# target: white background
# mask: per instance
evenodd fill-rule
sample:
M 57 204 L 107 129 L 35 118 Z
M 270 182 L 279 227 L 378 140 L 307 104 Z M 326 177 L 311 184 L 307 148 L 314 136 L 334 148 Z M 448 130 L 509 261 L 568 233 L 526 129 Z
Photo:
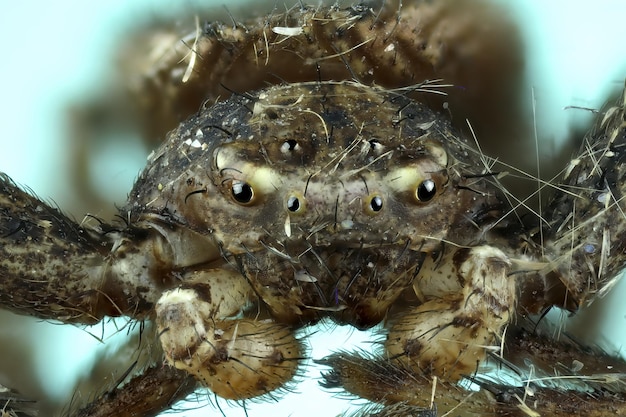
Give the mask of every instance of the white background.
M 0 169 L 20 183 L 27 185 L 41 196 L 52 199 L 62 207 L 71 194 L 63 170 L 68 163 L 64 151 L 69 144 L 63 121 L 67 103 L 94 93 L 93 87 L 107 77 L 112 36 L 134 20 L 191 4 L 186 1 L 135 1 L 131 4 L 121 0 L 92 2 L 58 0 L 54 2 L 23 1 L 13 2 L 3 1 L 0 22 Z M 574 122 L 586 118 L 584 112 L 564 111 L 565 105 L 600 107 L 609 90 L 619 88 L 626 76 L 626 24 L 626 2 L 621 0 L 583 1 L 549 0 L 544 2 L 519 0 L 509 3 L 512 11 L 521 23 L 528 47 L 528 98 L 533 87 L 538 94 L 537 111 L 552 124 L 538 125 L 539 140 L 558 140 Z M 31 359 L 36 375 L 26 375 L 25 366 L 17 365 L 24 371 L 8 376 L 1 371 L 10 368 L 12 358 L 0 347 L 0 383 L 8 384 L 39 377 L 48 395 L 60 399 L 73 389 L 76 373 L 92 360 L 98 343 L 84 331 L 68 326 L 59 326 L 28 319 L 20 319 L 0 327 L 0 346 L 24 343 L 42 347 Z M 299 394 L 290 395 L 278 404 L 266 404 L 263 410 L 250 405 L 248 411 L 251 417 L 263 415 L 290 416 L 334 415 L 348 407 L 345 399 L 335 400 L 334 406 L 317 386 L 319 370 L 313 370 L 306 383 L 298 385 Z M 607 314 L 596 325 L 587 327 L 587 338 L 605 343 L 610 352 L 620 353 L 624 342 L 617 337 L 626 327 L 626 306 L 614 295 L 595 308 Z M 119 188 L 115 201 L 121 202 L 146 157 L 147 150 L 131 148 L 97 162 Z M 335 334 L 311 343 L 323 347 L 344 347 L 347 340 L 363 336 L 357 332 L 338 328 Z M 227 417 L 245 415 L 240 407 L 224 408 Z M 311 356 L 322 357 L 326 351 L 317 349 Z M 197 415 L 218 415 L 218 411 L 197 413 Z M 625 285 L 616 288 L 623 294 Z M 195 415 L 190 410 L 183 415 Z M 78 219 L 82 213 L 73 213 Z

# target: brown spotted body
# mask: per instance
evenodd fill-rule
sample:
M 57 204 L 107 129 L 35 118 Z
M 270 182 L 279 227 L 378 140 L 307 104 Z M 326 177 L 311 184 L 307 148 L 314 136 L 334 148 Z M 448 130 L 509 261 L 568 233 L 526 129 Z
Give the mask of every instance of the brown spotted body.
M 262 92 L 257 99 L 238 98 L 219 105 L 180 126 L 170 137 L 169 142 L 150 158 L 151 165 L 142 173 L 133 192 L 130 209 L 140 220 L 145 212 L 157 215 L 167 210 L 167 221 L 176 221 L 205 236 L 227 258 L 238 264 L 262 301 L 268 305 L 274 317 L 291 324 L 306 324 L 328 314 L 342 322 L 365 328 L 380 323 L 392 303 L 412 282 L 419 269 L 424 253 L 436 251 L 451 225 L 473 231 L 482 200 L 473 208 L 470 199 L 481 191 L 478 183 L 472 191 L 463 188 L 478 162 L 460 158 L 472 147 L 455 135 L 448 124 L 427 108 L 396 93 L 375 90 L 351 83 L 313 83 L 273 88 Z

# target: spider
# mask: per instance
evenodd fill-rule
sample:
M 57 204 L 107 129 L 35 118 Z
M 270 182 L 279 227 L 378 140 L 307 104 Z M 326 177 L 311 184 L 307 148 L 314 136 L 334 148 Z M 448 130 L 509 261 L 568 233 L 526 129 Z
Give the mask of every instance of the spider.
M 192 117 L 181 123 L 151 157 L 115 223 L 97 219 L 79 225 L 2 177 L 3 290 L 0 297 L 5 308 L 48 319 L 87 324 L 118 315 L 156 322 L 156 330 L 141 333 L 160 342 L 167 366 L 151 365 L 124 385 L 108 391 L 76 415 L 155 414 L 195 389 L 198 380 L 222 397 L 239 400 L 270 394 L 289 383 L 306 351 L 292 331 L 326 317 L 363 329 L 383 321 L 388 331 L 381 354 L 339 352 L 318 362 L 330 367 L 323 382 L 381 404 L 366 411 L 376 415 L 433 415 L 437 413 L 526 415 L 621 410 L 620 375 L 617 371 L 601 380 L 584 377 L 574 360 L 587 372 L 624 369 L 620 362 L 563 342 L 553 342 L 521 329 L 524 316 L 557 306 L 574 311 L 595 293 L 608 290 L 622 266 L 621 146 L 624 139 L 623 100 L 611 107 L 576 159 L 570 162 L 540 221 L 512 215 L 517 204 L 489 159 L 423 102 L 436 106 L 433 82 L 411 82 L 434 75 L 438 59 L 414 30 L 415 18 L 427 16 L 430 4 L 389 4 L 315 8 L 299 6 L 244 24 L 199 26 L 188 42 L 191 58 L 182 64 L 177 53 L 163 59 L 139 90 L 149 98 L 146 114 L 159 114 L 158 124 L 146 124 L 148 134 L 171 129 L 172 108 Z M 571 375 L 593 393 L 587 396 L 570 387 L 537 385 L 511 386 L 476 375 L 477 365 L 488 357 L 513 371 L 524 373 L 523 355 L 532 350 L 531 356 L 573 366 L 536 365 L 541 372 Z M 471 397 L 454 384 L 463 377 L 483 388 Z M 448 104 L 453 115 L 472 111 L 451 97 Z M 285 66 L 296 56 L 301 62 L 296 71 Z

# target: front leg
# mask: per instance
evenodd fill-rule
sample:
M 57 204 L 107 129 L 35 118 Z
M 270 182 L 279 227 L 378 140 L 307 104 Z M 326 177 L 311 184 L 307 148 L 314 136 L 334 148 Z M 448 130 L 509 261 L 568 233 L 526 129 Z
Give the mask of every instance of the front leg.
M 430 260 L 423 265 L 417 280 L 439 277 L 443 280 L 457 280 L 460 291 L 429 299 L 407 314 L 392 322 L 385 348 L 389 357 L 420 374 L 437 376 L 449 381 L 459 380 L 462 376 L 474 374 L 478 363 L 485 358 L 486 350 L 496 344 L 502 328 L 509 320 L 516 301 L 515 281 L 508 276 L 511 265 L 506 255 L 499 249 L 487 245 L 471 248 L 462 248 L 443 254 L 444 258 L 437 261 Z
M 424 262 L 414 283 L 415 292 L 421 304 L 405 314 L 406 310 L 393 312 L 388 338 L 385 343 L 387 358 L 379 358 L 338 353 L 317 362 L 333 369 L 324 375 L 324 386 L 331 388 L 341 386 L 352 394 L 383 404 L 383 408 L 373 408 L 369 415 L 380 417 L 404 415 L 428 417 L 450 413 L 454 415 L 478 416 L 496 412 L 497 404 L 484 390 L 472 394 L 472 399 L 467 401 L 469 394 L 455 384 L 463 376 L 470 376 L 475 373 L 478 363 L 485 358 L 487 350 L 496 343 L 501 335 L 501 328 L 508 322 L 515 305 L 516 291 L 515 280 L 508 276 L 511 266 L 507 256 L 497 248 L 486 246 L 471 247 L 443 251 L 437 259 L 430 257 Z
M 294 336 L 291 328 L 268 320 L 242 319 L 238 314 L 252 296 L 250 285 L 238 271 L 226 269 L 199 271 L 181 287 L 165 292 L 156 305 L 158 332 L 168 362 L 177 368 L 187 371 L 207 386 L 216 394 L 224 398 L 238 400 L 260 396 L 279 388 L 292 379 L 296 372 L 303 350 L 300 342 Z

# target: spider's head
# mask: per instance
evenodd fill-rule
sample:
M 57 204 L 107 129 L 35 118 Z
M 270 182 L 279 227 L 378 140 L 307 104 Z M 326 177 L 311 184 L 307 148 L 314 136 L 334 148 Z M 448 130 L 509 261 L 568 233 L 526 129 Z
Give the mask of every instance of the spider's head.
M 466 161 L 469 146 L 453 132 L 444 118 L 401 94 L 352 83 L 325 82 L 276 86 L 260 92 L 257 96 L 232 98 L 205 110 L 179 127 L 151 160 L 131 195 L 134 205 L 145 211 L 163 212 L 194 231 L 210 235 L 226 253 L 251 253 L 271 247 L 294 245 L 300 248 L 336 246 L 362 248 L 394 245 L 425 253 L 437 247 L 455 221 L 463 215 L 470 198 L 462 188 L 460 153 Z
M 223 225 L 241 229 L 229 233 L 233 238 L 240 239 L 248 233 L 252 234 L 245 246 L 250 250 L 255 240 L 290 241 L 305 241 L 315 247 L 337 245 L 354 247 L 387 245 L 410 241 L 410 247 L 422 247 L 442 238 L 447 231 L 450 206 L 459 203 L 455 192 L 446 193 L 449 183 L 446 151 L 433 141 L 424 140 L 407 147 L 400 142 L 399 131 L 390 120 L 384 127 L 378 119 L 341 121 L 346 125 L 322 124 L 333 114 L 313 113 L 308 108 L 295 110 L 290 121 L 283 120 L 273 132 L 255 142 L 238 142 L 223 144 L 214 151 L 213 179 L 225 207 Z

